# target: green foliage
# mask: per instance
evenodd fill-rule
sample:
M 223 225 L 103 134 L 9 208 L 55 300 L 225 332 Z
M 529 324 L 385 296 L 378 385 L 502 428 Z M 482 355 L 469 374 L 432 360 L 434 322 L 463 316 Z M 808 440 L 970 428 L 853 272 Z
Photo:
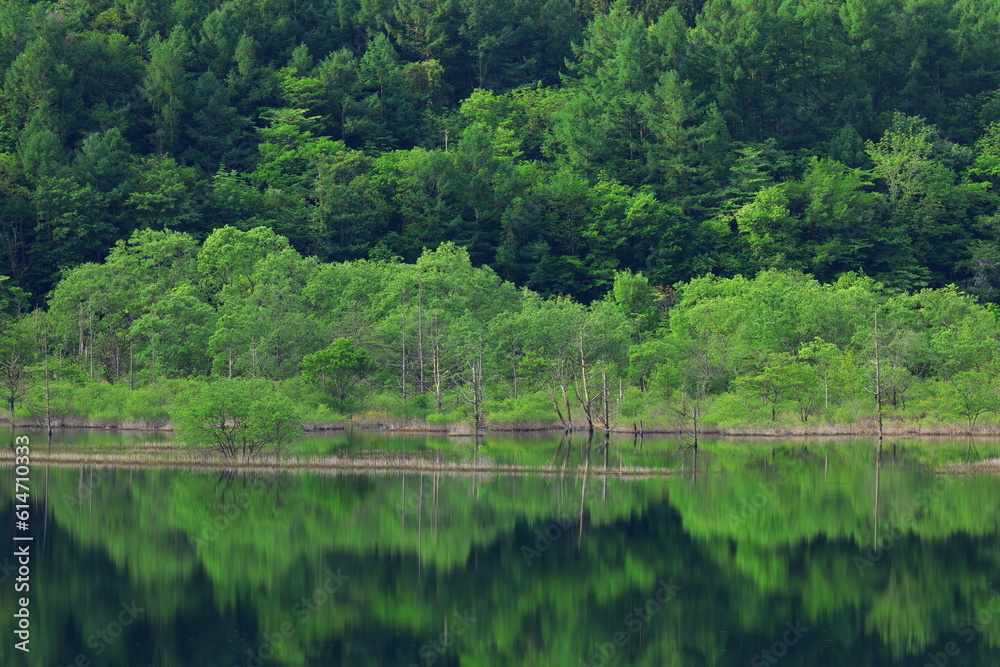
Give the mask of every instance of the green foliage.
M 156 428 L 168 424 L 170 409 L 180 401 L 191 384 L 185 380 L 160 380 L 155 383 L 131 388 L 126 384 L 109 385 L 90 381 L 76 368 L 52 357 L 48 362 L 50 411 L 55 424 L 75 424 L 86 419 L 97 425 L 125 424 L 139 428 Z M 18 416 L 28 418 L 37 423 L 44 423 L 45 403 L 44 365 L 40 360 L 31 368 L 35 378 L 26 397 L 23 407 L 17 409 Z
M 370 355 L 362 392 L 323 386 L 338 409 L 365 409 L 368 390 L 387 399 L 379 409 L 483 416 L 491 404 L 543 391 L 566 421 L 613 407 L 602 384 L 607 374 L 663 401 L 756 396 L 773 419 L 830 417 L 862 403 L 868 364 L 868 315 L 877 303 L 887 309 L 887 387 L 891 409 L 904 411 L 911 396 L 929 396 L 965 373 L 993 373 L 994 314 L 957 295 L 960 288 L 984 301 L 1000 301 L 1000 62 L 995 56 L 997 11 L 970 0 L 819 0 L 452 1 L 312 0 L 289 2 L 59 3 L 15 0 L 0 11 L 0 274 L 9 276 L 12 316 L 48 304 L 54 357 L 89 379 L 138 388 L 177 378 L 268 379 L 282 384 L 300 377 L 303 360 L 341 339 Z
M 942 411 L 945 416 L 961 420 L 971 433 L 973 428 L 980 417 L 997 411 L 1000 407 L 1000 398 L 998 392 L 998 379 L 996 373 L 983 371 L 964 371 L 956 374 L 942 387 Z
M 0 397 L 8 409 L 9 414 L 13 416 L 19 403 L 22 403 L 32 387 L 37 381 L 37 374 L 32 366 L 37 354 L 32 328 L 33 321 L 26 317 L 20 321 L 7 314 L 1 314 L 0 319 Z
M 505 423 L 516 424 L 549 423 L 553 421 L 556 415 L 553 411 L 551 402 L 545 392 L 537 391 L 514 398 L 503 399 L 491 402 L 486 416 L 488 421 L 492 423 Z
M 882 400 L 890 418 L 962 421 L 970 431 L 982 416 L 996 413 L 991 391 L 997 380 L 998 315 L 953 287 L 895 294 L 872 279 L 848 273 L 829 286 L 799 272 L 766 270 L 749 279 L 706 276 L 670 289 L 651 286 L 645 275 L 615 270 L 609 295 L 587 306 L 564 296 L 548 297 L 516 288 L 488 268 L 475 267 L 469 252 L 449 241 L 422 253 L 413 265 L 393 259 L 321 264 L 296 252 L 284 238 L 261 226 L 246 232 L 228 226 L 213 233 L 201 246 L 185 232 L 143 230 L 115 246 L 104 264 L 85 264 L 69 271 L 51 295 L 43 345 L 39 317 L 24 318 L 23 294 L 11 287 L 0 359 L 13 374 L 0 382 L 15 413 L 38 380 L 39 365 L 48 350 L 54 380 L 101 381 L 133 391 L 168 380 L 209 378 L 277 383 L 316 420 L 327 421 L 345 413 L 369 413 L 439 419 L 557 421 L 567 429 L 596 424 L 621 425 L 640 418 L 662 420 L 678 415 L 701 424 L 738 423 L 741 409 L 748 422 L 864 421 L 872 410 L 874 313 L 880 311 Z M 96 413 L 120 420 L 102 402 Z
M 342 409 L 347 408 L 356 400 L 363 399 L 366 393 L 362 386 L 374 369 L 369 354 L 347 338 L 337 338 L 328 347 L 303 357 L 300 364 L 303 378 L 320 389 L 332 399 L 335 406 Z
M 102 260 L 116 243 L 140 229 L 173 229 L 204 239 L 217 229 L 269 227 L 296 249 L 325 261 L 354 261 L 382 251 L 415 262 L 422 250 L 450 240 L 467 248 L 474 263 L 535 291 L 593 301 L 610 291 L 616 271 L 640 272 L 662 288 L 712 272 L 725 278 L 772 268 L 807 272 L 827 282 L 858 271 L 900 291 L 964 283 L 983 299 L 997 299 L 998 142 L 1000 67 L 993 53 L 997 13 L 972 1 L 778 0 L 586 0 L 447 0 L 306 0 L 301 3 L 122 2 L 52 8 L 39 0 L 16 0 L 0 15 L 0 205 L 0 270 L 41 305 L 63 271 Z
M 232 461 L 248 461 L 260 456 L 272 455 L 277 458 L 302 431 L 301 420 L 297 407 L 285 396 L 274 393 L 265 383 L 243 380 L 223 380 L 192 386 L 179 404 L 172 406 L 170 417 L 178 432 L 180 438 L 188 447 L 204 447 Z

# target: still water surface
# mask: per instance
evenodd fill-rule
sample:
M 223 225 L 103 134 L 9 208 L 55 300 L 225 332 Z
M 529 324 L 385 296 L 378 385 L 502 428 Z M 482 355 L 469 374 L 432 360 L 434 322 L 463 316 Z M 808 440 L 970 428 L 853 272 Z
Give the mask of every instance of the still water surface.
M 879 472 L 872 463 L 871 442 L 779 443 L 706 442 L 696 465 L 692 453 L 678 454 L 676 441 L 648 441 L 633 450 L 631 440 L 612 444 L 608 468 L 634 463 L 683 468 L 683 474 L 645 479 L 590 476 L 247 474 L 161 469 L 33 468 L 32 651 L 27 657 L 14 650 L 12 577 L 0 585 L 0 665 L 100 665 L 133 667 L 350 665 L 354 666 L 809 665 L 1000 665 L 1000 480 L 991 476 L 937 477 L 920 462 L 963 452 L 962 443 L 901 443 Z M 421 438 L 352 442 L 330 435 L 301 445 L 323 452 L 381 447 L 424 451 L 430 457 L 486 456 L 548 463 L 566 454 L 558 439 L 496 440 L 473 444 Z M 4 508 L 13 506 L 13 471 L 4 469 L 0 495 Z M 2 558 L 13 552 L 14 518 L 6 511 Z M 604 466 L 604 452 L 594 443 L 591 470 Z M 561 443 L 585 461 L 584 442 Z M 110 436 L 88 446 L 115 446 Z

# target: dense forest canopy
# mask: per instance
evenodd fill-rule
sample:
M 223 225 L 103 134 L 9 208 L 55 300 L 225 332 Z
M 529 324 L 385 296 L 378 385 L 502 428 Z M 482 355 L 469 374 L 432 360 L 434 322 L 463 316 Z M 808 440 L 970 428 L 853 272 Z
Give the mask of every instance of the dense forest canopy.
M 326 263 L 297 252 L 285 238 L 262 226 L 244 232 L 228 225 L 212 232 L 202 244 L 183 232 L 142 230 L 116 245 L 103 263 L 88 263 L 69 270 L 53 292 L 47 309 L 0 321 L 0 395 L 9 411 L 18 416 L 124 420 L 187 419 L 184 406 L 248 405 L 254 397 L 277 395 L 260 414 L 321 421 L 352 414 L 475 422 L 549 422 L 572 428 L 633 427 L 637 421 L 676 424 L 868 423 L 874 411 L 872 392 L 878 390 L 887 418 L 952 424 L 972 431 L 980 419 L 1000 411 L 1000 309 L 962 294 L 954 286 L 899 294 L 868 277 L 846 274 L 830 285 L 795 271 L 764 270 L 752 279 L 706 276 L 678 284 L 675 292 L 655 290 L 645 275 L 618 270 L 608 295 L 587 305 L 567 296 L 546 297 L 502 279 L 491 267 L 474 267 L 468 251 L 449 241 L 406 264 L 397 258 Z
M 172 229 L 204 241 L 213 229 L 266 227 L 287 238 L 295 250 L 325 262 L 398 256 L 410 262 L 447 239 L 467 248 L 475 265 L 489 265 L 503 278 L 546 295 L 567 294 L 587 302 L 606 294 L 618 270 L 642 271 L 654 285 L 665 286 L 710 272 L 727 277 L 772 268 L 806 271 L 827 282 L 854 270 L 893 288 L 910 290 L 956 283 L 989 301 L 1000 297 L 1000 231 L 995 187 L 1000 170 L 1000 3 L 980 0 L 537 0 L 61 0 L 7 0 L 0 9 L 0 274 L 41 304 L 66 269 L 105 258 L 115 243 L 142 229 Z
M 172 405 L 203 403 L 203 379 L 272 384 L 315 420 L 360 411 L 476 421 L 537 419 L 596 425 L 645 419 L 856 422 L 872 412 L 872 346 L 882 344 L 879 394 L 892 416 L 960 422 L 969 429 L 997 403 L 1000 271 L 1000 3 L 968 0 L 650 0 L 643 2 L 429 0 L 9 1 L 0 8 L 0 388 L 9 413 L 37 416 L 42 404 L 62 415 L 165 416 Z M 225 391 L 259 393 L 259 384 Z

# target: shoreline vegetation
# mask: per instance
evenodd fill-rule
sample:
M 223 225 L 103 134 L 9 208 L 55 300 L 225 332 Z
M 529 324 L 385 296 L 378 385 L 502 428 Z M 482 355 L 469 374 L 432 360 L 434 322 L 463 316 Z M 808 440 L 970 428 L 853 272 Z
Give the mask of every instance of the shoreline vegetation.
M 676 468 L 637 466 L 602 467 L 598 462 L 570 466 L 505 464 L 482 458 L 466 461 L 450 461 L 430 460 L 393 452 L 359 452 L 351 455 L 310 457 L 287 456 L 277 460 L 265 457 L 235 461 L 200 455 L 192 455 L 179 446 L 153 446 L 142 446 L 139 452 L 122 454 L 58 452 L 46 453 L 40 449 L 32 452 L 32 462 L 62 466 L 74 466 L 83 465 L 124 468 L 133 467 L 166 467 L 211 470 L 278 471 L 301 470 L 315 472 L 424 473 L 510 475 L 570 475 L 630 477 L 670 476 L 682 472 Z M 11 451 L 4 449 L 0 451 L 0 468 L 13 466 L 15 458 Z M 178 453 L 184 456 L 171 456 Z
M 685 475 L 692 471 L 681 467 L 602 464 L 599 452 L 585 462 L 571 465 L 538 465 L 501 463 L 479 455 L 470 460 L 447 460 L 422 458 L 414 453 L 383 451 L 362 451 L 338 455 L 268 457 L 257 457 L 245 460 L 222 459 L 203 450 L 193 452 L 180 444 L 145 443 L 130 448 L 127 452 L 65 451 L 47 452 L 40 447 L 32 452 L 32 462 L 60 467 L 137 468 L 160 467 L 196 470 L 271 472 L 305 472 L 331 474 L 443 474 L 451 476 L 484 475 L 592 476 L 597 478 L 612 477 L 631 479 Z M 931 473 L 949 475 L 983 474 L 1000 475 L 1000 457 L 988 457 L 978 461 L 955 461 L 947 463 L 926 463 L 922 466 Z M 3 447 L 0 451 L 0 469 L 12 467 L 15 461 L 15 453 Z
M 707 276 L 674 285 L 666 294 L 641 273 L 616 272 L 605 297 L 587 304 L 517 288 L 487 267 L 474 267 L 466 250 L 451 243 L 426 252 L 412 265 L 395 259 L 322 264 L 293 250 L 286 239 L 262 227 L 245 232 L 227 226 L 201 242 L 181 232 L 147 230 L 116 246 L 105 262 L 70 269 L 52 293 L 48 307 L 6 319 L 0 342 L 0 398 L 17 425 L 176 429 L 180 441 L 216 445 L 227 458 L 286 445 L 301 431 L 351 427 L 463 435 L 484 431 L 555 431 L 680 434 L 694 445 L 703 435 L 1000 435 L 1000 324 L 999 310 L 951 287 L 901 293 L 860 274 L 846 274 L 830 285 L 797 271 L 762 271 L 752 278 Z
M 282 452 L 304 430 L 369 429 L 454 436 L 533 431 L 678 435 L 690 447 L 709 435 L 788 437 L 878 435 L 880 453 L 885 436 L 1000 436 L 1000 259 L 1000 76 L 994 40 L 966 19 L 972 0 L 949 0 L 934 9 L 937 20 L 898 22 L 867 35 L 852 4 L 807 2 L 810 11 L 788 13 L 781 3 L 694 2 L 667 9 L 662 2 L 515 4 L 488 20 L 473 6 L 453 2 L 430 17 L 419 3 L 400 2 L 381 11 L 314 0 L 251 11 L 237 3 L 179 3 L 167 12 L 138 12 L 100 4 L 18 0 L 0 10 L 0 406 L 14 425 L 172 430 L 194 449 L 204 443 L 229 460 Z M 404 29 L 418 15 L 427 19 L 428 43 Z
M 505 422 L 483 423 L 477 430 L 474 424 L 466 422 L 438 422 L 416 419 L 373 418 L 368 417 L 301 424 L 306 433 L 353 430 L 407 434 L 445 435 L 456 438 L 482 436 L 494 433 L 563 433 L 588 436 L 587 422 L 574 423 L 570 429 L 558 421 Z M 704 436 L 780 438 L 795 437 L 878 436 L 878 426 L 874 419 L 851 424 L 752 424 L 731 426 L 699 425 L 699 435 Z M 962 424 L 906 422 L 883 423 L 883 437 L 951 437 L 1000 438 L 1000 423 L 984 422 L 969 427 Z M 135 420 L 61 418 L 52 422 L 53 429 L 89 429 L 115 431 L 139 431 L 176 432 L 175 426 L 166 419 Z M 620 424 L 605 428 L 595 424 L 595 438 L 603 438 L 605 433 L 616 436 L 689 436 L 689 430 L 678 424 Z M 45 424 L 29 418 L 12 420 L 8 417 L 0 417 L 0 426 L 45 431 Z

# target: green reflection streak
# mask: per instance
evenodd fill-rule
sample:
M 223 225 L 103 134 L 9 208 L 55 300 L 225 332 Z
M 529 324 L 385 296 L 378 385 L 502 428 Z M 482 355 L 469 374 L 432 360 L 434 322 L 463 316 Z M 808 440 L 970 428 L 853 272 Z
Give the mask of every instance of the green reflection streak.
M 886 464 L 879 476 L 878 526 L 885 548 L 875 552 L 875 473 L 869 443 L 766 443 L 708 443 L 700 450 L 696 473 L 691 452 L 671 460 L 685 473 L 646 481 L 610 479 L 580 477 L 289 474 L 262 476 L 163 470 L 48 469 L 48 548 L 34 561 L 33 624 L 36 639 L 29 664 L 53 667 L 88 651 L 87 639 L 117 617 L 121 603 L 136 599 L 147 611 L 95 664 L 236 665 L 286 622 L 294 629 L 265 664 L 424 665 L 419 648 L 443 636 L 446 617 L 452 642 L 435 665 L 577 665 L 618 632 L 629 632 L 627 613 L 653 596 L 661 578 L 676 579 L 682 591 L 616 649 L 617 662 L 643 665 L 744 664 L 779 637 L 787 620 L 813 627 L 782 664 L 913 664 L 953 640 L 959 642 L 965 664 L 987 658 L 1000 642 L 1000 616 L 994 615 L 967 645 L 955 629 L 964 618 L 988 607 L 999 572 L 997 480 L 989 476 L 944 478 L 914 468 L 931 446 L 908 443 L 909 457 Z M 315 613 L 297 614 L 297 604 L 321 586 L 325 571 L 341 570 L 351 580 Z M 45 468 L 35 466 L 32 493 L 43 500 Z M 468 631 L 456 633 L 454 613 L 476 616 Z M 10 656 L 14 640 L 4 617 L 1 650 Z M 552 545 L 533 554 L 542 531 L 553 529 Z M 14 608 L 14 591 L 5 586 L 0 594 L 4 610 Z M 540 456 L 550 457 L 558 442 L 535 441 Z M 12 483 L 0 487 L 0 500 L 10 506 Z M 578 530 L 583 495 L 583 535 Z

